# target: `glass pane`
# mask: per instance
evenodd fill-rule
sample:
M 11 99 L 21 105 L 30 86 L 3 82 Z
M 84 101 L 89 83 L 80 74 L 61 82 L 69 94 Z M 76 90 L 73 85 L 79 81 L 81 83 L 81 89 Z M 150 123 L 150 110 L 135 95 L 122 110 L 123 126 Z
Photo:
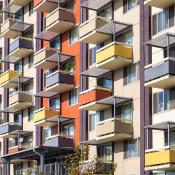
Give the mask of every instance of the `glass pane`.
M 162 17 L 162 13 L 159 13 L 158 16 L 158 32 L 162 31 L 163 30 Z

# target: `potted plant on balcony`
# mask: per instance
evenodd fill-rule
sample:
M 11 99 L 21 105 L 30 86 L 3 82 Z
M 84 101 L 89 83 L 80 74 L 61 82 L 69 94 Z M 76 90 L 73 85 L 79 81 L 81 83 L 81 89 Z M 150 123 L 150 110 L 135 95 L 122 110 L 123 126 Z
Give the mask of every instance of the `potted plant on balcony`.
M 73 72 L 74 70 L 74 62 L 72 61 L 68 61 L 70 62 L 66 62 L 64 66 L 64 70 L 69 72 Z

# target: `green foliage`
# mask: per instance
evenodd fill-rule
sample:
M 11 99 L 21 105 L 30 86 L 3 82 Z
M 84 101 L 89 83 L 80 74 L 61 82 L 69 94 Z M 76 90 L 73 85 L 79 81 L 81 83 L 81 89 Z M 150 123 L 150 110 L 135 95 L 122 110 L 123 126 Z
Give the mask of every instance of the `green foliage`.
M 84 161 L 88 160 L 89 151 L 89 147 L 87 146 L 85 146 L 84 149 L 81 150 L 79 147 L 75 148 L 75 152 L 71 154 L 70 154 L 65 157 L 64 166 L 66 170 L 67 175 L 86 175 L 103 174 L 112 175 L 114 172 L 117 166 L 112 161 L 111 164 L 111 168 L 110 170 L 106 170 L 104 167 L 105 165 L 102 159 L 98 157 L 94 157 L 90 162 L 84 162 Z M 84 163 L 86 164 L 86 168 L 84 170 L 83 165 Z

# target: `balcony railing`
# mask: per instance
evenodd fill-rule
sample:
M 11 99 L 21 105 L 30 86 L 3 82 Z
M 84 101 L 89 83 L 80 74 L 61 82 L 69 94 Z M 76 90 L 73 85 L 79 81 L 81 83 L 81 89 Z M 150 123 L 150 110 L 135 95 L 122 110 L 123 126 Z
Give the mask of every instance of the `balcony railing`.
M 58 63 L 58 57 L 52 59 L 52 57 L 55 57 L 56 51 L 55 49 L 48 48 L 44 48 L 40 50 L 34 54 L 34 65 L 36 68 L 45 69 L 51 69 L 55 67 Z
M 92 88 L 87 90 L 80 93 L 80 109 L 89 110 L 93 110 L 91 111 L 95 110 L 96 111 L 104 109 L 109 107 L 109 105 L 102 104 L 98 104 L 97 101 L 108 97 L 112 95 L 111 90 L 107 88 L 99 87 L 94 87 Z
M 175 59 L 173 58 L 167 58 L 161 62 L 157 64 L 152 64 L 145 67 L 145 86 L 164 89 L 170 88 L 175 86 L 175 68 L 174 70 L 175 63 Z
M 68 9 L 62 8 L 58 7 L 60 8 L 55 9 L 54 11 L 47 15 L 45 19 L 46 21 L 46 30 L 48 31 L 60 33 L 63 33 L 71 29 L 74 25 L 74 13 L 73 11 Z
M 16 123 L 8 122 L 9 123 L 5 123 L 1 125 L 0 126 L 0 135 L 4 135 L 17 130 L 22 130 L 22 126 Z
M 43 145 L 46 146 L 52 147 L 56 147 L 65 148 L 63 147 L 72 148 L 74 145 L 74 139 L 66 136 L 58 135 L 59 134 L 55 135 L 54 135 L 50 137 L 45 138 L 45 141 Z
M 164 9 L 171 6 L 171 5 L 175 4 L 174 0 L 145 0 L 145 5 L 146 5 L 150 6 Z
M 12 4 L 20 6 L 24 6 L 30 3 L 32 1 L 30 0 L 10 0 L 10 4 Z
M 19 91 L 18 91 L 14 93 L 9 96 L 9 106 L 6 108 L 5 109 L 6 112 L 16 112 L 21 110 L 26 109 L 32 106 L 33 104 L 33 100 L 32 95 L 28 94 L 30 93 Z
M 98 15 L 98 17 L 91 19 L 81 24 L 80 27 L 79 31 L 80 41 L 81 41 L 91 44 L 98 44 L 104 42 L 106 40 L 110 39 L 112 37 L 111 34 L 99 31 L 98 30 L 98 29 L 106 24 L 110 23 L 110 21 L 103 17 L 99 17 Z
M 162 171 L 160 170 L 168 171 L 174 169 L 175 169 L 175 149 L 170 147 L 166 147 L 163 149 L 155 150 L 151 149 L 153 150 L 146 150 L 145 155 L 145 170 L 151 170 Z
M 20 73 L 16 71 L 9 70 L 5 72 L 0 75 L 0 87 L 12 88 L 16 87 L 16 83 L 11 82 L 11 80 L 20 76 L 21 74 Z
M 50 108 L 44 108 L 40 109 L 34 112 L 33 121 L 35 124 L 36 125 L 41 125 L 45 123 L 47 119 L 50 119 L 59 115 L 60 113 L 58 110 Z
M 109 174 L 109 173 L 112 169 L 112 163 L 108 162 L 106 162 L 95 165 L 95 163 L 90 161 L 90 160 L 82 162 L 81 162 L 80 166 L 80 170 L 82 173 L 88 171 L 86 170 L 91 169 L 95 170 L 96 168 L 97 172 L 94 174 L 101 174 L 106 175 L 104 174 Z M 103 172 L 99 172 L 99 168 L 101 171 L 103 168 Z
M 133 121 L 119 118 L 111 118 L 106 120 L 105 120 L 101 122 L 97 123 L 96 130 L 96 134 L 97 140 L 103 140 L 104 142 L 115 141 L 119 141 L 128 139 L 132 137 L 133 130 L 132 127 L 132 122 Z
M 113 42 L 109 44 L 97 51 L 96 57 L 96 61 L 97 67 L 98 67 L 111 70 L 115 70 L 119 68 L 121 68 L 131 63 L 132 63 L 132 46 L 127 45 L 127 44 L 117 42 Z
M 19 20 L 11 18 L 9 18 L 1 24 L 1 37 L 10 38 L 14 39 L 20 35 L 22 31 L 23 32 L 24 32 L 29 29 L 32 25 L 30 24 L 25 23 Z
M 18 37 L 15 41 L 10 44 L 9 50 L 9 54 L 10 56 L 24 58 L 28 56 L 33 53 L 33 40 L 28 38 Z

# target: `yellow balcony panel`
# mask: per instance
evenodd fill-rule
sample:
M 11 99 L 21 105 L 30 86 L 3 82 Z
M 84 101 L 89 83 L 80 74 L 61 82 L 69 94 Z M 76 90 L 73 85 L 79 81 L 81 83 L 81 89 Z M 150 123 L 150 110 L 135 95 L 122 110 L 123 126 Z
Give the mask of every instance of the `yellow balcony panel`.
M 34 112 L 33 123 L 34 121 L 35 125 L 44 125 L 47 121 L 45 120 L 50 119 L 59 115 L 60 113 L 60 111 L 51 109 L 52 108 L 44 108 L 40 109 Z
M 162 9 L 169 7 L 174 4 L 175 4 L 175 1 L 173 0 L 146 0 L 145 2 L 145 6 L 146 5 L 159 8 L 164 8 Z
M 10 3 L 11 4 L 22 6 L 24 6 L 30 3 L 32 1 L 30 0 L 11 0 Z
M 145 170 L 149 170 L 164 171 L 170 171 L 175 170 L 175 150 L 167 149 L 165 149 L 161 150 L 153 151 L 155 150 L 148 151 L 150 150 L 146 151 L 145 156 Z
M 20 76 L 21 74 L 20 73 L 16 71 L 9 70 L 5 72 L 0 75 L 0 87 L 13 88 L 17 87 L 16 86 L 16 83 L 12 82 L 9 81 Z
M 10 29 L 12 25 L 13 25 L 18 21 L 10 18 L 8 19 L 3 23 L 1 25 L 1 37 L 10 38 L 14 39 L 18 36 L 21 34 L 19 33 L 21 32 Z
M 99 17 L 98 15 L 98 17 L 91 19 L 87 21 L 80 25 L 79 31 L 80 41 L 82 41 L 86 43 L 93 44 L 98 44 L 104 42 L 106 40 L 110 39 L 112 36 L 109 34 L 102 32 L 98 31 L 99 28 L 109 23 L 110 23 L 110 21 L 103 17 Z
M 123 141 L 127 139 L 132 138 L 132 131 L 133 133 L 132 126 L 132 122 L 131 120 L 127 120 L 118 118 L 114 119 L 115 118 L 112 118 L 105 120 L 101 122 L 97 123 L 96 132 L 96 140 L 100 142 L 101 143 L 103 143 L 115 141 Z
M 110 70 L 115 70 L 123 67 L 131 63 L 132 61 L 132 47 L 126 44 L 122 43 L 113 42 L 97 51 L 96 57 L 96 61 L 97 67 L 98 67 Z
M 74 13 L 73 11 L 68 9 L 62 8 L 61 9 L 60 7 L 56 9 L 52 12 L 46 16 L 46 30 L 49 31 L 59 33 L 63 33 L 69 30 L 75 25 L 74 20 Z
M 48 58 L 54 55 L 55 53 L 56 55 L 56 51 L 50 48 L 44 48 L 40 50 L 34 54 L 34 67 L 42 69 L 51 69 L 55 67 L 58 63 L 58 62 L 53 61 L 50 59 Z

